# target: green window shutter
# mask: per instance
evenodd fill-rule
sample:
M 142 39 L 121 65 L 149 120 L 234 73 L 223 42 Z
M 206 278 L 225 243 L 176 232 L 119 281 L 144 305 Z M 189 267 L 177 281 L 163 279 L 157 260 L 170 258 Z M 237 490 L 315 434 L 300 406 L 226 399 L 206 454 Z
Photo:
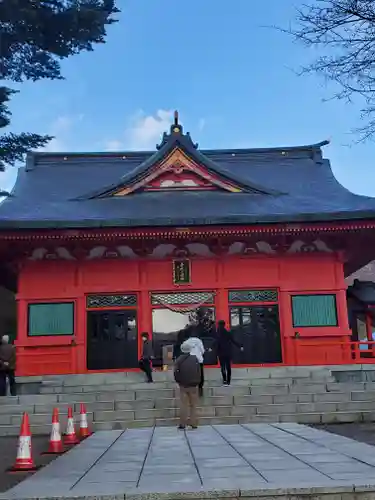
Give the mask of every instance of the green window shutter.
M 338 326 L 336 303 L 336 297 L 333 293 L 328 295 L 298 295 L 292 296 L 292 307 L 293 327 L 311 327 Z
M 28 333 L 29 336 L 67 335 L 74 335 L 74 303 L 40 303 L 38 304 L 29 304 Z

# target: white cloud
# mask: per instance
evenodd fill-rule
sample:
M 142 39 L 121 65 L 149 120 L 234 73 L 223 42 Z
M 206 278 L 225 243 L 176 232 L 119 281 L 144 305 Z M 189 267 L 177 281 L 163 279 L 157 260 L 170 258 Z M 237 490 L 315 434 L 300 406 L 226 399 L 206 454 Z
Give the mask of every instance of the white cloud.
M 130 119 L 124 131 L 119 137 L 110 139 L 104 142 L 104 147 L 106 151 L 143 150 L 154 150 L 156 145 L 160 142 L 164 132 L 168 132 L 173 119 L 173 112 L 170 110 L 160 109 L 151 115 L 147 115 L 141 110 L 134 114 Z M 198 131 L 202 131 L 206 127 L 207 121 L 205 118 L 200 118 L 197 125 Z
M 169 110 L 158 109 L 154 115 L 145 115 L 144 111 L 139 111 L 132 116 L 121 138 L 108 140 L 105 145 L 107 151 L 113 151 L 122 149 L 135 150 L 142 150 L 155 149 L 155 145 L 160 142 L 163 133 L 169 130 L 172 119 L 173 112 Z
M 55 137 L 43 148 L 41 148 L 41 151 L 48 152 L 60 152 L 68 150 L 69 136 L 71 133 L 73 128 L 78 122 L 83 120 L 84 116 L 82 113 L 78 115 L 68 116 L 59 116 L 51 125 L 48 134 Z
M 160 142 L 161 137 L 164 132 L 168 131 L 172 120 L 172 111 L 159 109 L 154 116 L 152 115 L 145 116 L 143 112 L 139 112 L 133 119 L 130 127 L 126 130 L 125 135 L 126 142 L 131 149 L 154 149 L 157 142 Z

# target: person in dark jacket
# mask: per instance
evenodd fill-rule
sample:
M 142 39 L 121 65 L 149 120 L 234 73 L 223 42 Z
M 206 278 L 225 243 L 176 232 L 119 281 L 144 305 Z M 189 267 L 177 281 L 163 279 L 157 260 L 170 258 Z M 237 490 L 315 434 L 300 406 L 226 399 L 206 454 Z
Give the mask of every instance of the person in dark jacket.
M 182 353 L 175 362 L 174 373 L 174 377 L 180 389 L 180 420 L 179 429 L 184 430 L 189 420 L 189 410 L 190 412 L 190 425 L 193 429 L 197 429 L 198 424 L 197 407 L 199 397 L 198 388 L 201 378 L 201 372 L 199 362 L 195 355 L 191 355 L 191 346 L 188 342 L 184 342 L 181 346 L 181 351 Z
M 195 329 L 191 329 L 189 337 L 185 340 L 184 345 L 190 345 L 190 355 L 194 355 L 198 359 L 200 366 L 201 374 L 201 378 L 199 386 L 199 396 L 203 398 L 204 376 L 204 356 L 206 351 L 204 345 L 202 341 L 199 337 Z
M 142 355 L 139 361 L 139 366 L 142 371 L 146 374 L 148 384 L 153 382 L 152 371 L 152 359 L 154 356 L 153 350 L 152 343 L 149 338 L 149 334 L 147 332 L 143 332 L 141 337 L 143 342 L 142 349 Z
M 189 331 L 187 326 L 185 328 L 181 330 L 178 332 L 176 341 L 173 347 L 173 360 L 176 361 L 181 354 L 181 347 L 182 343 L 188 338 Z
M 11 396 L 16 396 L 15 367 L 16 369 L 16 353 L 14 345 L 10 344 L 8 335 L 3 335 L 1 339 L 0 348 L 0 396 L 6 396 L 6 382 L 8 377 L 9 382 L 10 392 Z
M 230 385 L 231 381 L 231 370 L 232 354 L 232 350 L 233 344 L 239 348 L 243 351 L 243 346 L 237 343 L 233 336 L 232 332 L 226 329 L 224 320 L 219 320 L 218 322 L 216 344 L 217 342 L 217 352 L 218 356 L 224 385 Z

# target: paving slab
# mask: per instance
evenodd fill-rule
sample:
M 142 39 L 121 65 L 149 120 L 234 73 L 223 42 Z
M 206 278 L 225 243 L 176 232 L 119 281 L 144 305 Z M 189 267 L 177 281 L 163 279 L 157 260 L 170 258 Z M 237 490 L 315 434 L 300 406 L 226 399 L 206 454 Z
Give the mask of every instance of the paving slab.
M 1 499 L 58 498 L 110 498 L 155 500 L 159 499 L 172 500 L 184 498 L 236 498 L 240 496 L 283 497 L 303 491 L 308 492 L 315 498 L 320 487 L 322 494 L 340 495 L 346 492 L 352 495 L 357 487 L 357 499 L 372 492 L 371 498 L 375 498 L 375 447 L 316 429 L 297 424 L 263 424 L 207 426 L 196 430 L 179 431 L 175 428 L 161 427 L 98 432 L 32 476 L 0 496 Z

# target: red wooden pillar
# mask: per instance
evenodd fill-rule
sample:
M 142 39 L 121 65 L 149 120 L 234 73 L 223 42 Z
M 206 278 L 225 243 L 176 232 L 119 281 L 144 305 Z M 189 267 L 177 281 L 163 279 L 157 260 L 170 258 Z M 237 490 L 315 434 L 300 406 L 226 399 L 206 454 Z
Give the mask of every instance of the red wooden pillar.
M 142 261 L 138 261 L 138 279 L 140 290 L 138 295 L 137 318 L 138 326 L 137 330 L 138 338 L 138 357 L 140 357 L 142 349 L 141 336 L 141 332 L 148 332 L 152 339 L 152 321 L 150 301 L 149 292 L 147 288 L 147 270 Z
M 83 373 L 87 372 L 87 326 L 86 301 L 85 292 L 83 284 L 84 262 L 82 259 L 78 258 L 75 269 L 74 282 L 75 293 L 77 297 L 75 301 L 75 334 L 71 345 L 72 373 Z
M 373 357 L 375 353 L 375 344 L 374 342 L 372 332 L 373 334 L 372 319 L 372 312 L 370 309 L 370 311 L 366 313 L 366 329 L 367 339 L 370 343 L 368 346 L 369 352 L 371 349 L 372 353 Z
M 17 306 L 17 335 L 15 343 L 16 349 L 16 375 L 21 376 L 24 374 L 24 369 L 25 361 L 24 355 L 25 347 L 23 347 L 27 341 L 28 312 L 28 302 L 24 299 L 19 299 L 17 294 L 16 296 Z
M 228 300 L 228 290 L 224 288 L 219 288 L 222 284 L 224 280 L 224 267 L 225 263 L 222 258 L 217 258 L 216 263 L 216 282 L 218 285 L 215 301 L 216 310 L 215 315 L 216 324 L 218 320 L 224 320 L 227 326 L 229 327 L 229 322 L 230 318 Z
M 75 303 L 76 316 L 75 327 L 76 328 L 74 342 L 71 347 L 72 353 L 72 369 L 75 370 L 74 373 L 83 373 L 87 372 L 87 330 L 86 307 L 85 295 L 80 295 L 77 299 Z
M 141 290 L 138 295 L 138 326 L 139 334 L 144 331 L 144 332 L 148 332 L 151 337 L 152 335 L 152 327 L 150 315 L 150 307 L 149 292 L 146 290 Z
M 24 344 L 27 339 L 27 334 L 28 312 L 28 302 L 24 299 L 19 299 L 17 294 L 16 298 L 17 304 L 17 340 L 20 344 Z
M 292 313 L 290 292 L 281 290 L 279 292 L 279 314 L 280 334 L 282 350 L 282 359 L 284 364 L 294 365 L 298 365 L 298 360 L 296 354 L 296 347 L 294 341 L 294 336 L 295 332 L 293 328 Z
M 346 289 L 341 289 L 336 292 L 337 309 L 338 323 L 339 327 L 346 331 L 350 330 L 349 329 L 348 311 L 347 306 Z
M 227 326 L 230 327 L 230 318 L 227 291 L 226 289 L 221 288 L 217 290 L 215 305 L 216 303 L 216 313 L 215 315 L 216 323 L 220 320 L 224 320 Z

